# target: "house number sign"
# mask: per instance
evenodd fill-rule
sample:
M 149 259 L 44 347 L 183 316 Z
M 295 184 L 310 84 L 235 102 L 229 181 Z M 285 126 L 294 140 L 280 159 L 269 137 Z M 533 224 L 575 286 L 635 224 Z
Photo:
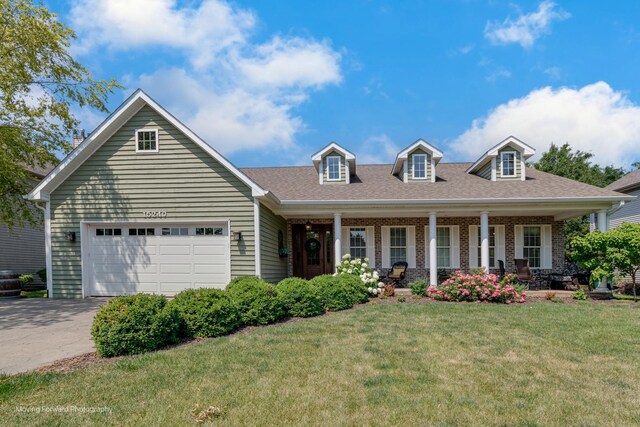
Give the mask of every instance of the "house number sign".
M 143 214 L 145 218 L 166 218 L 167 216 L 167 212 L 165 211 L 143 211 Z

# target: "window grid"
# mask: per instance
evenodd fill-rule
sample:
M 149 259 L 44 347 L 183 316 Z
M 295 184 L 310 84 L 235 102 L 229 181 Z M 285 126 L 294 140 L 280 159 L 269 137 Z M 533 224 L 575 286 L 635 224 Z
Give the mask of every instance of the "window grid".
M 391 227 L 390 230 L 390 260 L 391 266 L 397 262 L 407 262 L 407 229 L 403 227 Z
M 451 266 L 451 231 L 449 227 L 437 227 L 436 239 L 437 253 L 437 266 L 446 268 Z
M 121 236 L 123 231 L 119 228 L 100 228 L 96 229 L 95 234 L 97 236 Z
M 496 255 L 496 230 L 494 226 L 489 226 L 489 266 L 494 267 L 496 266 L 495 253 Z M 478 228 L 478 242 L 477 246 L 478 260 L 477 266 L 482 266 L 481 255 L 481 241 L 482 243 L 481 235 L 481 231 L 479 226 Z
M 349 242 L 350 255 L 354 258 L 358 258 L 363 259 L 367 257 L 366 250 L 366 232 L 365 228 L 350 228 L 349 233 L 350 244 Z
M 136 136 L 137 134 L 137 151 L 149 151 L 153 152 L 158 151 L 157 144 L 157 131 L 153 130 L 138 130 Z
M 502 176 L 515 176 L 515 152 L 506 152 L 502 154 Z
M 529 260 L 529 266 L 532 268 L 541 268 L 541 226 L 523 226 L 523 257 Z
M 419 179 L 426 178 L 426 164 L 427 156 L 424 154 L 415 154 L 412 156 L 413 164 L 413 178 Z
M 327 175 L 329 181 L 337 181 L 341 179 L 340 162 L 340 157 L 334 156 L 328 156 L 327 159 L 327 171 L 328 169 Z
M 129 236 L 154 236 L 155 234 L 155 228 L 129 228 L 128 232 Z
M 170 227 L 165 228 L 162 228 L 162 235 L 165 236 L 175 236 L 179 235 L 182 236 L 189 235 L 189 229 L 185 227 Z

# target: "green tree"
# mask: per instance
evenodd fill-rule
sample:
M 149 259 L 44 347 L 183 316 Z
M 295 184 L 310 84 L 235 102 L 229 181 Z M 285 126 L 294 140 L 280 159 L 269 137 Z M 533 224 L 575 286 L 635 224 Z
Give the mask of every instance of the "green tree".
M 68 51 L 72 40 L 76 37 L 74 32 L 58 20 L 55 14 L 29 0 L 0 0 L 0 223 L 10 226 L 39 223 L 39 217 L 31 204 L 21 197 L 30 191 L 33 181 L 25 168 L 43 167 L 57 161 L 55 152 L 69 152 L 71 134 L 80 124 L 71 111 L 73 106 L 96 109 L 107 113 L 106 101 L 109 95 L 117 88 L 122 87 L 114 80 L 106 81 L 93 79 L 87 69 L 71 57 Z
M 640 270 L 640 224 L 625 223 L 618 227 L 603 233 L 599 231 L 594 232 L 582 237 L 577 237 L 572 243 L 576 260 L 585 268 L 591 271 L 595 279 L 600 280 L 605 277 L 609 277 L 616 271 L 631 277 L 634 300 L 637 302 L 636 275 Z
M 636 169 L 640 169 L 640 161 L 635 161 L 637 162 L 632 163 L 632 167 Z
M 595 164 L 591 164 L 592 154 L 578 150 L 574 152 L 568 143 L 561 146 L 551 145 L 548 151 L 544 153 L 538 162 L 534 163 L 533 167 L 539 170 L 592 185 L 603 187 L 621 178 L 624 174 L 624 169 L 611 166 L 601 167 Z M 565 255 L 567 259 L 574 260 L 574 250 L 571 244 L 576 237 L 583 236 L 589 233 L 589 219 L 586 215 L 580 218 L 570 219 L 564 222 L 563 231 L 565 239 Z

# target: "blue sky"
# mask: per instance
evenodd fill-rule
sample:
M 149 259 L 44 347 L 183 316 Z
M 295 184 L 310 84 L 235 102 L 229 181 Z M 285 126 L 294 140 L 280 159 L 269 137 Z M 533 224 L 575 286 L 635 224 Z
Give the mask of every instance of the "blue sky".
M 126 86 L 111 98 L 112 110 L 139 86 L 240 167 L 309 164 L 311 154 L 333 140 L 355 152 L 359 163 L 392 163 L 396 152 L 421 137 L 445 151 L 445 161 L 473 161 L 488 148 L 513 133 L 542 153 L 554 141 L 594 153 L 596 163 L 627 166 L 640 158 L 640 2 L 538 1 L 284 1 L 191 1 L 81 0 L 72 2 L 49 2 L 49 7 L 79 35 L 72 52 L 98 78 L 115 77 Z M 91 111 L 79 111 L 84 127 L 92 130 L 105 116 Z

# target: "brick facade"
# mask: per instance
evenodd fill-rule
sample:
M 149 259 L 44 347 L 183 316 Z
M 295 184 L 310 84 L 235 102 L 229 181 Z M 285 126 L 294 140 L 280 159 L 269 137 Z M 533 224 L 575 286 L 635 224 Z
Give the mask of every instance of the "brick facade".
M 416 229 L 416 268 L 408 269 L 407 276 L 409 280 L 429 276 L 429 270 L 425 268 L 425 226 L 428 226 L 428 217 L 422 218 L 342 218 L 342 227 L 357 227 L 374 226 L 375 230 L 376 265 L 379 271 L 382 264 L 382 226 L 395 226 L 414 225 Z M 533 225 L 552 224 L 552 270 L 539 270 L 544 273 L 562 270 L 564 263 L 564 238 L 562 230 L 563 221 L 554 221 L 553 217 L 537 216 L 515 217 L 489 217 L 489 225 L 505 225 L 505 268 L 507 272 L 515 272 L 515 265 L 513 261 L 515 256 L 514 225 Z M 458 225 L 460 229 L 460 270 L 469 271 L 469 225 L 480 225 L 480 221 L 479 217 L 440 217 L 436 220 L 438 225 Z M 288 246 L 292 249 L 292 241 L 291 224 L 305 224 L 308 219 L 288 219 Z M 333 219 L 313 219 L 313 224 L 333 224 Z M 289 257 L 289 276 L 293 275 L 293 257 Z M 491 272 L 498 272 L 493 268 Z

